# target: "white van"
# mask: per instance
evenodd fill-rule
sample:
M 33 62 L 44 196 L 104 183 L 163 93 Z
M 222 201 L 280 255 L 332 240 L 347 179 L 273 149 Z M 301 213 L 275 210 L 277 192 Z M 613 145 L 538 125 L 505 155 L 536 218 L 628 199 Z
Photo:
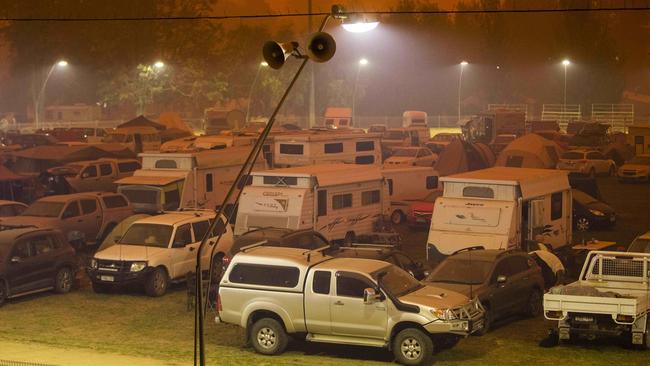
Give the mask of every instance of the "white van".
M 407 167 L 388 169 L 383 169 L 382 174 L 387 182 L 390 202 L 390 218 L 392 223 L 399 224 L 405 220 L 408 209 L 412 202 L 408 201 L 423 199 L 432 191 L 438 189 L 438 184 L 439 174 L 431 167 L 421 167 L 409 166 Z
M 240 199 L 235 228 L 235 235 L 240 235 L 252 229 L 267 227 L 298 229 L 313 229 L 319 232 L 329 240 L 344 240 L 352 243 L 358 235 L 373 233 L 375 222 L 389 213 L 388 187 L 378 166 L 346 164 L 323 164 L 317 165 L 279 169 L 252 173 L 252 184 L 245 187 Z
M 572 233 L 572 198 L 567 173 L 563 171 L 543 169 L 500 167 L 494 167 L 440 178 L 444 188 L 443 196 L 435 200 L 427 246 L 427 257 L 432 260 L 438 260 L 459 250 L 470 247 L 483 247 L 487 249 L 501 249 L 524 248 L 528 241 L 537 241 L 550 245 L 555 251 L 571 243 Z
M 285 167 L 311 165 L 326 163 L 380 164 L 381 164 L 381 147 L 379 134 L 349 131 L 310 130 L 289 134 L 282 134 L 274 136 L 274 166 L 281 166 Z
M 142 160 L 142 168 L 134 172 L 133 176 L 124 178 L 117 181 L 119 192 L 127 196 L 132 203 L 136 212 L 141 213 L 155 213 L 183 208 L 213 208 L 221 204 L 228 190 L 234 182 L 250 151 L 250 147 L 233 147 L 220 150 L 212 150 L 190 153 L 143 153 L 138 155 Z M 264 165 L 263 159 L 259 158 L 254 168 L 263 169 Z

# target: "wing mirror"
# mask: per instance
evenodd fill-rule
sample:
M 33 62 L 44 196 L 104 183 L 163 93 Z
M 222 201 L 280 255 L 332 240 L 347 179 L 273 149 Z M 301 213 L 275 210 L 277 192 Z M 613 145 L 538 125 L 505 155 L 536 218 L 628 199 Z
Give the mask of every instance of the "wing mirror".
M 16 256 L 15 256 L 11 258 L 11 263 L 12 263 L 16 264 L 21 262 L 22 261 L 20 257 Z
M 507 282 L 507 276 L 503 275 L 499 275 L 497 278 L 497 285 L 502 286 Z
M 364 304 L 369 305 L 373 304 L 379 301 L 380 295 L 378 294 L 377 293 L 375 289 L 371 288 L 366 288 L 365 287 L 363 296 Z

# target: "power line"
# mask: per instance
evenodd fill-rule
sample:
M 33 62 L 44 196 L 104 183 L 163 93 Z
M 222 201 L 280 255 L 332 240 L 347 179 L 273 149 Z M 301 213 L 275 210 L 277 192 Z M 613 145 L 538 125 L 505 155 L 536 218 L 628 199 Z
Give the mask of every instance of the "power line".
M 316 13 L 257 14 L 243 15 L 233 15 L 211 16 L 207 15 L 187 16 L 166 16 L 144 17 L 116 17 L 112 18 L 102 17 L 70 18 L 50 18 L 46 17 L 30 18 L 8 17 L 1 17 L 0 21 L 25 22 L 100 22 L 123 21 L 183 21 L 206 20 L 261 19 L 306 17 L 311 16 L 325 16 L 331 14 L 326 12 L 320 12 Z M 346 12 L 349 15 L 417 15 L 438 14 L 442 15 L 457 14 L 507 14 L 530 13 L 568 13 L 591 12 L 616 12 L 623 11 L 627 12 L 642 11 L 649 11 L 650 7 L 610 7 L 608 8 L 572 8 L 550 9 L 496 9 L 440 10 L 415 10 L 411 11 L 405 10 L 390 11 Z

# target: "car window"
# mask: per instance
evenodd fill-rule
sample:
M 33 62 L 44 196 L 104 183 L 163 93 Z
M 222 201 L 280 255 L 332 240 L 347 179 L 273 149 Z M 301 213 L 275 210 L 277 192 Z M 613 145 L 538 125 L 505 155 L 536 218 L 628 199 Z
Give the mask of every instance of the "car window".
M 80 216 L 80 211 L 78 203 L 78 201 L 73 201 L 68 204 L 63 212 L 62 217 L 63 219 Z
M 111 175 L 113 170 L 111 164 L 105 163 L 107 164 L 102 164 L 98 167 L 100 167 L 100 175 L 102 176 L 106 176 Z
M 276 287 L 293 288 L 298 284 L 300 272 L 298 268 L 294 267 L 282 266 L 264 265 L 244 263 L 237 263 L 229 275 L 229 280 L 234 283 L 250 284 L 255 285 L 272 286 Z
M 173 243 L 173 247 L 182 247 L 192 243 L 192 239 L 191 230 L 190 224 L 185 224 L 179 227 L 178 227 L 175 234 Z
M 40 235 L 29 239 L 28 238 L 28 242 L 31 243 L 32 248 L 34 256 L 45 254 L 55 249 L 53 239 L 49 236 L 44 235 Z
M 208 220 L 204 220 L 206 221 L 203 221 L 192 223 L 192 227 L 194 231 L 195 240 L 198 241 L 196 242 L 201 241 L 209 229 L 210 223 Z
M 336 292 L 337 296 L 342 296 L 359 298 L 363 298 L 364 289 L 372 287 L 369 283 L 358 278 L 352 276 L 343 272 L 336 272 Z
M 511 275 L 515 275 L 519 273 L 527 271 L 530 267 L 528 260 L 525 257 L 521 256 L 517 256 L 509 258 L 508 258 L 510 265 L 511 271 Z
M 12 252 L 11 257 L 17 257 L 21 259 L 25 259 L 29 257 L 31 251 L 30 247 L 29 242 L 25 241 L 19 241 L 15 246 Z
M 94 199 L 81 199 L 80 202 L 82 210 L 82 213 L 85 215 L 94 213 L 97 209 L 97 201 Z
M 103 200 L 106 207 L 109 208 L 125 207 L 129 205 L 127 201 L 123 196 L 119 195 L 112 195 L 110 196 L 106 196 L 102 197 L 102 201 Z
M 323 294 L 330 294 L 331 272 L 327 271 L 315 271 L 313 279 L 313 283 L 312 288 L 314 293 Z
M 496 283 L 498 277 L 501 276 L 509 276 L 510 270 L 509 265 L 508 267 L 508 262 L 504 260 L 501 260 L 496 266 L 492 275 L 491 280 L 492 283 Z
M 86 167 L 83 171 L 81 175 L 82 179 L 91 178 L 97 177 L 97 168 L 95 165 L 91 165 L 91 166 Z
M 590 152 L 586 154 L 587 159 L 592 160 L 597 160 L 599 158 L 597 153 L 595 152 Z
M 212 232 L 211 233 L 210 237 L 215 237 L 225 232 L 225 227 L 226 227 L 224 222 L 223 219 L 219 219 Z M 210 222 L 211 224 L 214 219 L 211 219 Z
M 140 164 L 137 162 L 120 162 L 122 163 L 118 163 L 118 168 L 120 172 L 121 173 L 128 172 L 132 172 L 138 169 L 140 169 Z

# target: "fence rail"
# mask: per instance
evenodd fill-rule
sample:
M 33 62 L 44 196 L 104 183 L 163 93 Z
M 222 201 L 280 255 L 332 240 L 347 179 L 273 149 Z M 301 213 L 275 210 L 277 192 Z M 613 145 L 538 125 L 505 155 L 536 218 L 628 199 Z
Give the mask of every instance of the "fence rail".
M 635 119 L 634 110 L 634 104 L 592 104 L 592 110 L 591 112 L 592 120 L 596 122 L 605 123 L 610 125 L 612 130 L 626 132 L 629 125 L 634 123 Z

